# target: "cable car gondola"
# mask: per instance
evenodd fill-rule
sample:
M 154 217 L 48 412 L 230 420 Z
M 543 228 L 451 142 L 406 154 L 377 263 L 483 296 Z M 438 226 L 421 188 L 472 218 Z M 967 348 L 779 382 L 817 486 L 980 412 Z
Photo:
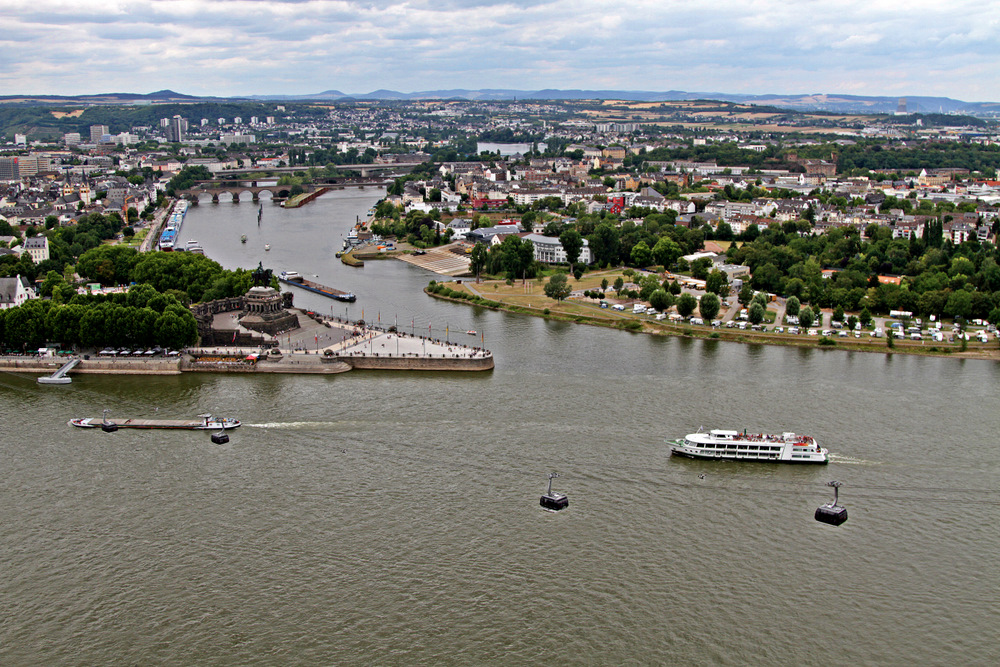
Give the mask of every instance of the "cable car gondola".
M 567 508 L 569 503 L 567 496 L 561 493 L 552 491 L 552 479 L 559 476 L 557 473 L 549 473 L 548 478 L 549 480 L 547 493 L 540 497 L 540 506 L 549 511 L 558 511 Z
M 848 517 L 847 509 L 838 504 L 839 498 L 839 487 L 843 484 L 838 481 L 831 481 L 826 485 L 833 487 L 835 492 L 834 500 L 830 503 L 825 504 L 818 508 L 815 513 L 815 519 L 820 522 L 835 526 L 838 526 L 847 521 Z

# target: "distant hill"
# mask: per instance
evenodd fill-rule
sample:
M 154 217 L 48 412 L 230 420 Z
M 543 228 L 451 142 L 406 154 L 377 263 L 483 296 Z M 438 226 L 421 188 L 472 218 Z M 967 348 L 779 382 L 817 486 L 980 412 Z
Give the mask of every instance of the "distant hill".
M 818 93 L 785 95 L 775 94 L 752 95 L 715 92 L 690 92 L 673 90 L 663 92 L 645 91 L 595 90 L 570 90 L 548 89 L 533 91 L 505 89 L 448 89 L 405 93 L 388 90 L 378 90 L 368 93 L 347 95 L 336 91 L 310 95 L 293 96 L 285 95 L 281 99 L 349 98 L 360 100 L 405 100 L 462 99 L 485 101 L 520 100 L 564 100 L 613 99 L 644 102 L 667 101 L 686 101 L 702 99 L 748 104 L 759 104 L 802 111 L 824 111 L 844 113 L 893 113 L 898 109 L 901 98 L 884 96 L 859 96 Z M 906 110 L 911 113 L 955 113 L 976 114 L 1000 112 L 1000 103 L 986 102 L 970 102 L 944 97 L 906 96 Z M 278 98 L 276 96 L 256 95 L 252 99 L 265 100 Z
M 12 104 L 16 103 L 38 105 L 50 104 L 55 105 L 78 104 L 138 104 L 161 103 L 195 103 L 209 101 L 223 101 L 227 98 L 214 98 L 200 97 L 183 94 L 168 90 L 163 90 L 148 94 L 128 93 L 105 93 L 89 95 L 68 96 L 52 95 L 0 95 L 0 103 Z
M 0 95 L 0 104 L 45 105 L 96 104 L 148 104 L 250 101 L 389 100 L 397 101 L 462 99 L 484 101 L 525 100 L 566 100 L 611 99 L 645 102 L 668 101 L 685 101 L 703 99 L 746 104 L 759 104 L 799 111 L 824 111 L 838 113 L 894 113 L 900 105 L 900 97 L 842 95 L 829 93 L 748 95 L 716 92 L 591 90 L 573 89 L 516 90 L 510 89 L 443 89 L 407 93 L 383 89 L 365 93 L 347 94 L 334 89 L 316 93 L 272 95 L 263 94 L 228 97 L 198 97 L 165 90 L 146 94 L 126 93 L 109 93 L 75 96 L 43 95 Z M 905 109 L 911 113 L 930 114 L 934 113 L 983 115 L 1000 113 L 1000 102 L 967 102 L 947 97 L 907 96 Z

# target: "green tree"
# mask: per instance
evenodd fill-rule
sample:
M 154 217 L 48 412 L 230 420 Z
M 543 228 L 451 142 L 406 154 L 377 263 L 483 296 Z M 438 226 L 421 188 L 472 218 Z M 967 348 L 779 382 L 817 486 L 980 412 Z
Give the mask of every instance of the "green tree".
M 945 315 L 956 318 L 969 319 L 972 307 L 972 297 L 971 293 L 963 289 L 954 291 L 948 298 L 944 310 Z
M 46 326 L 46 315 L 52 303 L 33 298 L 19 306 L 5 311 L 4 334 L 8 346 L 18 349 L 25 350 L 37 349 L 43 345 L 48 337 L 48 332 Z
M 653 260 L 653 254 L 646 243 L 644 241 L 640 241 L 633 246 L 630 255 L 630 261 L 634 266 L 643 267 L 649 266 Z
M 698 304 L 697 299 L 689 293 L 684 293 L 678 298 L 676 306 L 678 314 L 685 318 L 690 316 L 694 311 Z
M 759 324 L 764 321 L 765 313 L 765 308 L 759 302 L 755 301 L 750 304 L 748 312 L 748 318 L 751 324 Z
M 814 316 L 812 308 L 807 306 L 801 308 L 799 315 L 799 322 L 802 327 L 807 328 L 813 325 L 814 320 Z
M 656 263 L 666 267 L 671 267 L 683 253 L 683 249 L 672 239 L 668 236 L 661 236 L 654 245 L 652 251 L 653 257 Z
M 55 288 L 64 282 L 63 276 L 59 273 L 55 271 L 49 271 L 40 289 L 41 296 L 52 296 Z
M 719 269 L 713 269 L 708 275 L 706 279 L 706 291 L 720 296 L 724 296 L 723 291 L 724 289 L 728 294 L 728 282 L 727 275 Z
M 163 346 L 176 349 L 193 344 L 197 341 L 197 324 L 190 312 L 183 309 L 179 312 L 173 308 L 169 308 L 157 318 L 154 325 L 154 335 L 158 343 Z
M 481 243 L 476 243 L 470 254 L 470 269 L 476 276 L 477 283 L 478 283 L 481 271 L 485 268 L 488 254 L 485 244 Z
M 595 227 L 594 232 L 589 239 L 590 248 L 595 261 L 600 266 L 605 266 L 617 263 L 620 242 L 618 229 L 607 222 L 603 222 Z
M 624 288 L 624 279 L 619 275 L 614 282 L 613 287 L 617 295 L 620 297 Z
M 721 307 L 721 302 L 719 298 L 716 294 L 709 292 L 702 296 L 699 302 L 699 310 L 701 315 L 704 320 L 709 321 L 715 319 L 719 312 Z
M 988 321 L 992 324 L 996 325 L 1000 325 L 1000 304 L 989 312 L 988 317 Z
M 800 301 L 797 297 L 793 296 L 786 301 L 786 307 L 785 309 L 786 315 L 792 316 L 796 316 L 799 314 L 801 306 Z
M 749 305 L 754 295 L 754 291 L 748 282 L 744 282 L 737 296 L 738 302 L 745 307 Z
M 710 258 L 706 257 L 702 257 L 694 261 L 691 265 L 691 275 L 695 278 L 702 280 L 707 279 L 712 262 Z
M 583 236 L 575 229 L 567 229 L 559 235 L 559 240 L 566 254 L 567 260 L 570 265 L 575 264 L 578 260 L 583 247 Z
M 653 308 L 662 312 L 666 311 L 673 303 L 673 297 L 663 288 L 656 290 L 649 296 L 649 303 Z
M 867 328 L 871 326 L 872 322 L 872 317 L 870 312 L 867 306 L 862 309 L 859 318 L 863 328 Z
M 544 287 L 544 293 L 550 298 L 561 301 L 570 295 L 572 290 L 568 282 L 567 275 L 563 273 L 557 273 L 551 277 Z

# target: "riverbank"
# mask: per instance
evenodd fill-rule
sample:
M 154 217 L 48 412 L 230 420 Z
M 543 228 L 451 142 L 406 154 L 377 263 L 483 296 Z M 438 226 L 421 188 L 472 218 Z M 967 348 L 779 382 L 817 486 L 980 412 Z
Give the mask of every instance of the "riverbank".
M 479 372 L 494 369 L 493 353 L 483 347 L 396 331 L 395 327 L 384 327 L 299 311 L 304 326 L 284 333 L 274 340 L 286 343 L 285 349 L 231 346 L 193 347 L 174 357 L 99 357 L 96 351 L 63 357 L 51 357 L 32 355 L 0 357 L 0 371 L 51 375 L 72 358 L 80 361 L 68 374 L 147 375 L 178 375 L 182 373 L 219 373 L 338 374 L 353 370 Z
M 737 343 L 830 349 L 889 354 L 900 354 L 1000 361 L 1000 346 L 995 341 L 985 344 L 968 341 L 964 350 L 959 342 L 951 343 L 894 339 L 890 344 L 887 338 L 871 338 L 866 331 L 860 338 L 815 336 L 753 331 L 684 323 L 673 323 L 667 320 L 658 321 L 647 316 L 600 307 L 599 303 L 574 299 L 556 301 L 532 293 L 531 282 L 518 294 L 512 294 L 505 282 L 489 281 L 474 285 L 460 281 L 443 283 L 450 290 L 450 294 L 435 293 L 428 288 L 424 289 L 425 294 L 440 299 L 547 319 L 623 330 L 639 334 L 718 340 Z M 509 291 L 500 291 L 501 284 Z

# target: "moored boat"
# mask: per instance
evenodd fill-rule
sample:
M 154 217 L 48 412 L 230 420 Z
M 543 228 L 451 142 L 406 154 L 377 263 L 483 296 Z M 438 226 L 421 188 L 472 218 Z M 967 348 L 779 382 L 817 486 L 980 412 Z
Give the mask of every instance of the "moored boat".
M 750 433 L 732 430 L 714 429 L 706 433 L 701 431 L 668 442 L 672 454 L 697 459 L 754 461 L 800 463 L 829 463 L 829 453 L 827 449 L 819 446 L 813 437 L 786 432 L 780 434 Z

